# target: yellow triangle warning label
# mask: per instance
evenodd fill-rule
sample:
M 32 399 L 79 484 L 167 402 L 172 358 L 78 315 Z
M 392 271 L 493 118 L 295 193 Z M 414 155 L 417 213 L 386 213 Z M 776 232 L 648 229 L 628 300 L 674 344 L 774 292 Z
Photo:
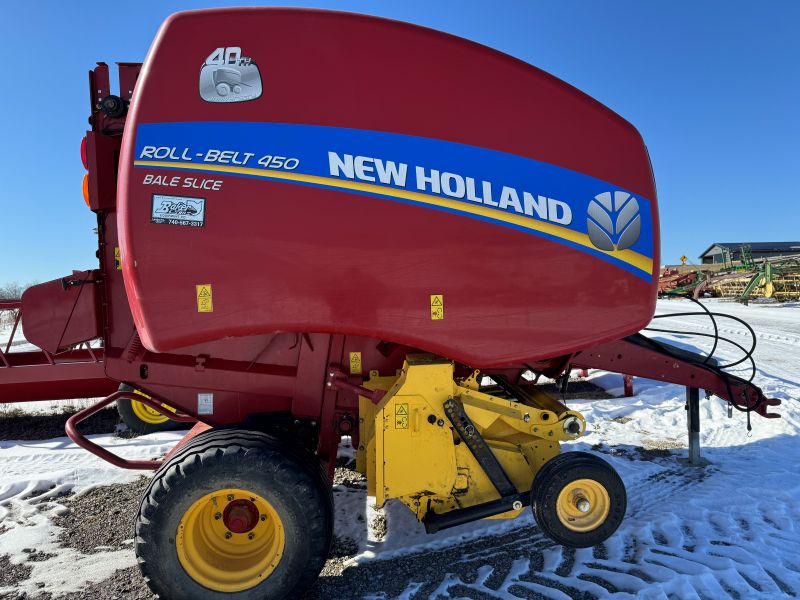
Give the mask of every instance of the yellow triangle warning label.
M 395 411 L 396 415 L 402 415 L 407 416 L 408 414 L 408 404 L 403 403 L 405 404 L 397 404 L 395 408 Z
M 202 284 L 200 285 L 196 285 L 196 292 L 197 308 L 198 312 L 213 312 L 213 301 L 212 288 L 211 284 Z
M 434 294 L 430 296 L 430 302 L 431 320 L 440 320 L 444 319 L 444 315 L 443 294 Z

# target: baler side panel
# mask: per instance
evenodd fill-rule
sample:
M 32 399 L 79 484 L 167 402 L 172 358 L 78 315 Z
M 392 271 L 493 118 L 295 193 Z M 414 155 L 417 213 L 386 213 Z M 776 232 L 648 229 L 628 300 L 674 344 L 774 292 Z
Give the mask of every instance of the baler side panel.
M 162 353 L 228 336 L 248 336 L 284 331 L 362 336 L 410 345 L 481 368 L 557 356 L 638 331 L 653 315 L 658 260 L 657 208 L 648 155 L 634 127 L 572 87 L 515 59 L 458 38 L 404 24 L 346 14 L 268 9 L 241 9 L 183 14 L 168 21 L 159 33 L 140 76 L 125 135 L 120 165 L 119 223 L 125 280 L 135 321 L 145 347 Z M 263 89 L 260 98 L 244 102 L 205 102 L 199 93 L 198 71 L 214 49 L 232 44 L 226 31 L 235 31 L 237 47 L 259 65 Z M 604 252 L 587 242 L 587 208 L 595 196 L 616 191 L 634 195 L 640 206 L 641 234 L 631 247 Z M 365 177 L 332 177 L 328 151 L 345 161 L 372 157 L 408 166 L 407 184 L 381 184 L 375 168 Z M 416 167 L 472 178 L 473 189 L 449 195 L 415 186 Z M 525 213 L 523 192 L 569 204 L 574 215 L 569 225 Z M 298 156 L 293 169 L 265 168 L 257 162 L 267 155 Z M 431 301 L 431 296 L 444 295 L 444 319 L 431 320 Z M 509 197 L 499 206 L 504 185 L 517 191 L 521 213 Z M 483 180 L 493 184 L 492 204 L 468 199 L 485 197 Z M 375 74 L 406 72 L 413 69 L 413 80 Z M 176 211 L 177 218 L 161 218 L 161 207 Z M 201 288 L 214 302 L 199 306 Z M 583 185 L 561 185 L 567 175 Z

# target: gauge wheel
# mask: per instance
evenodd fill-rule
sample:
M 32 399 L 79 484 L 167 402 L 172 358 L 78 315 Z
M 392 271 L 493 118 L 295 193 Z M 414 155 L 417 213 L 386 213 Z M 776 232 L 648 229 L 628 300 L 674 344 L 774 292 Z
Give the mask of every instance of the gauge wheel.
M 141 392 L 126 384 L 121 384 L 118 391 L 130 392 L 132 397 L 119 399 L 116 403 L 118 412 L 122 421 L 132 431 L 141 435 L 176 429 L 181 427 L 180 423 L 174 421 L 147 405 L 134 399 L 136 395 L 148 397 Z
M 333 508 L 330 485 L 318 459 L 304 450 L 296 449 L 261 432 L 231 429 L 216 429 L 201 434 L 189 442 L 161 467 L 145 492 L 136 522 L 136 554 L 142 572 L 149 586 L 159 597 L 179 600 L 236 599 L 241 600 L 299 598 L 318 576 L 328 555 L 332 538 Z
M 576 548 L 592 547 L 605 541 L 617 530 L 625 515 L 627 500 L 625 487 L 617 472 L 605 461 L 594 455 L 582 452 L 567 452 L 548 461 L 536 475 L 531 493 L 531 505 L 536 522 L 545 534 L 560 545 Z

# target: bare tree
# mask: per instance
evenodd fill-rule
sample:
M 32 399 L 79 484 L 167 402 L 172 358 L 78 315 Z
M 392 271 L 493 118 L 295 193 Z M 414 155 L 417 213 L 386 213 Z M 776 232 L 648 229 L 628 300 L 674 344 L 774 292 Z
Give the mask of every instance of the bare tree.
M 16 281 L 13 281 L 0 285 L 0 300 L 17 300 L 21 299 L 22 293 L 29 287 L 34 284 L 23 285 Z M 0 326 L 8 325 L 15 321 L 18 310 L 5 310 L 0 312 Z
M 29 286 L 22 286 L 19 282 L 15 281 L 0 285 L 0 299 L 12 300 L 21 298 L 22 292 Z

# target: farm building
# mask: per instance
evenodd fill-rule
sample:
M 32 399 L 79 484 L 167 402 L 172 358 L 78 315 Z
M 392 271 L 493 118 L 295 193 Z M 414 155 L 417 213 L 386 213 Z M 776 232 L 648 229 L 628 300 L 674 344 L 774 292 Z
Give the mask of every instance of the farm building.
M 712 243 L 700 256 L 701 264 L 716 264 L 725 262 L 725 255 L 729 253 L 728 260 L 737 261 L 741 260 L 742 247 L 749 248 L 753 260 L 772 257 L 800 254 L 800 241 L 790 241 L 788 242 L 744 242 Z

